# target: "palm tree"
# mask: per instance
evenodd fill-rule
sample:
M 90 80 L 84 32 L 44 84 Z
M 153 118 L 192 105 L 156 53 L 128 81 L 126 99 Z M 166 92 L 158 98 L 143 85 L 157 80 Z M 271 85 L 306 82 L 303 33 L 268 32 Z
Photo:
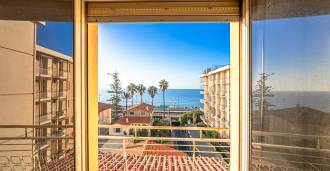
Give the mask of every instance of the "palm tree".
M 159 83 L 159 87 L 163 94 L 163 102 L 164 114 L 164 118 L 165 116 L 165 91 L 167 90 L 169 85 L 168 86 L 168 81 L 167 81 L 163 79 L 163 81 L 162 79 Z
M 137 91 L 136 86 L 134 83 L 130 83 L 127 88 L 127 90 L 130 95 L 132 99 L 131 104 L 132 102 L 132 107 L 134 103 L 133 104 L 134 96 L 134 95 L 136 92 Z
M 127 110 L 128 99 L 131 97 L 130 93 L 126 92 L 123 93 L 123 98 L 125 99 L 126 107 L 126 112 Z
M 142 103 L 142 99 L 143 95 L 145 92 L 146 88 L 143 84 L 139 84 L 136 88 L 140 95 L 141 99 L 140 98 L 140 103 Z
M 153 105 L 154 98 L 157 92 L 157 87 L 153 86 L 150 86 L 148 89 L 148 93 L 152 99 L 152 107 Z

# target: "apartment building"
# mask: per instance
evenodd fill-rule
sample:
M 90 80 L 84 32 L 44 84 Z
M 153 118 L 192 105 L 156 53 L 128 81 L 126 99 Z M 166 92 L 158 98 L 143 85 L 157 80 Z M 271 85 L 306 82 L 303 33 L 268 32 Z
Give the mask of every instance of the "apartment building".
M 71 57 L 49 49 L 36 45 L 35 76 L 35 111 L 34 120 L 36 125 L 73 125 L 74 121 L 73 110 L 73 61 Z M 73 144 L 72 140 L 63 139 L 55 140 L 46 140 L 36 140 L 35 153 L 38 153 L 40 160 L 48 161 L 50 159 L 56 159 L 64 152 L 72 148 Z M 52 128 L 52 129 L 43 128 L 36 131 L 36 135 L 43 136 L 73 136 L 73 129 Z
M 6 21 L 0 20 L 0 35 L 1 39 L 0 48 L 0 78 L 1 82 L 0 87 L 0 125 L 24 125 L 31 126 L 54 125 L 73 125 L 73 61 L 71 57 L 43 47 L 36 44 L 36 29 L 38 23 L 27 21 Z M 0 132 L 1 137 L 8 137 L 8 140 L 0 140 L 0 158 L 6 158 L 9 167 L 15 170 L 31 170 L 34 164 L 46 162 L 52 159 L 60 157 L 66 150 L 73 148 L 73 140 L 65 139 L 52 140 L 48 139 L 30 140 L 10 140 L 10 137 L 37 136 L 73 136 L 73 128 L 66 129 L 60 128 L 41 128 L 39 129 L 26 128 L 8 129 Z
M 0 82 L 0 125 L 33 125 L 34 96 L 34 92 L 33 88 L 34 84 L 34 79 L 33 75 L 34 63 L 35 38 L 36 26 L 34 22 L 20 21 L 8 21 L 0 20 Z M 33 140 L 14 140 L 4 139 L 0 141 L 0 158 L 4 161 L 8 161 L 8 163 L 13 163 L 16 159 L 16 166 L 21 161 L 24 161 L 24 167 L 27 171 L 32 169 L 32 150 Z M 22 137 L 25 133 L 25 129 L 3 129 L 0 133 L 0 137 Z M 27 136 L 33 135 L 33 130 L 27 128 Z M 17 166 L 13 170 L 20 170 Z M 22 145 L 12 145 L 14 144 L 24 144 Z
M 207 68 L 204 72 L 200 77 L 203 90 L 201 93 L 205 96 L 200 100 L 204 105 L 203 109 L 204 113 L 203 119 L 206 124 L 211 127 L 221 127 L 228 128 L 230 127 L 229 123 L 230 119 L 230 65 L 224 66 L 216 66 L 211 68 Z M 229 132 L 221 132 L 220 135 L 222 137 L 229 137 Z

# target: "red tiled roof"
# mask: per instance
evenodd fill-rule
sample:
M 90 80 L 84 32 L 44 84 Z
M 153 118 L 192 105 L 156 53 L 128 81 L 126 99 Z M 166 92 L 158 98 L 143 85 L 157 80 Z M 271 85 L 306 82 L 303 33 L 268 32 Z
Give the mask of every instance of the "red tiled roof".
M 111 105 L 109 104 L 104 103 L 100 102 L 98 102 L 98 111 L 99 113 L 103 111 L 111 108 Z
M 118 118 L 115 122 L 115 124 L 125 125 L 138 124 L 150 124 L 151 122 L 151 117 L 149 116 L 125 116 Z
M 135 170 L 155 170 L 153 171 L 169 170 L 184 171 L 188 170 L 203 171 L 207 170 L 226 171 L 226 170 L 222 165 L 219 159 L 212 157 L 194 157 L 196 158 L 185 156 L 166 156 L 144 155 L 132 155 L 128 154 L 125 158 L 121 153 L 113 153 L 107 152 L 107 153 L 99 151 L 98 158 L 99 167 L 99 171 L 112 171 Z M 61 158 L 46 165 L 39 170 L 46 171 L 54 171 L 63 170 L 67 171 L 71 170 L 75 170 L 74 165 L 74 150 L 70 150 L 65 157 Z M 125 163 L 127 164 L 127 168 L 125 170 Z
M 207 171 L 211 170 L 222 171 L 227 171 L 221 164 L 220 160 L 216 158 L 212 157 L 194 157 L 196 158 L 185 156 L 166 156 L 144 155 L 132 155 L 128 154 L 125 158 L 122 154 L 117 153 L 103 152 L 99 152 L 98 158 L 99 160 L 99 171 L 115 171 L 132 170 L 136 171 L 141 170 L 146 170 L 161 171 L 165 170 L 186 171 L 192 170 L 197 171 Z
M 140 103 L 140 104 L 133 106 L 127 109 L 127 111 L 139 109 L 144 110 L 151 113 L 152 111 L 153 113 L 154 107 L 153 106 L 145 103 Z
M 187 156 L 187 153 L 181 151 L 171 147 L 167 146 L 165 145 L 167 144 L 159 144 L 151 141 L 147 141 L 147 142 L 144 149 L 143 155 L 149 155 L 166 156 Z
M 126 153 L 132 155 L 146 155 L 165 156 L 187 156 L 187 153 L 184 152 L 171 147 L 170 148 L 171 144 L 162 144 L 156 143 L 152 141 L 141 141 L 143 142 L 136 143 L 132 145 L 128 145 L 126 149 Z M 121 149 L 120 149 L 112 151 L 115 153 L 118 153 L 123 154 L 123 150 Z
M 68 150 L 62 157 L 56 160 L 54 160 L 42 166 L 41 166 L 40 170 L 43 171 L 56 171 L 63 170 L 68 171 L 75 170 L 74 163 L 74 157 L 75 155 L 74 150 Z

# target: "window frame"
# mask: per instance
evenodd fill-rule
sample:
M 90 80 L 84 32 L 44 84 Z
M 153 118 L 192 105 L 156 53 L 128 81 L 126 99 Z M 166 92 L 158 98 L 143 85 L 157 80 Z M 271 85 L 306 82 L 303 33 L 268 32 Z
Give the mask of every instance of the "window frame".
M 97 126 L 97 118 L 87 114 L 97 110 L 95 103 L 97 100 L 97 93 L 93 92 L 92 88 L 97 89 L 97 83 L 91 84 L 88 80 L 93 78 L 97 78 L 97 59 L 89 57 L 91 52 L 90 48 L 88 48 L 88 43 L 91 39 L 90 34 L 97 34 L 89 31 L 97 29 L 97 24 L 87 24 L 87 17 L 86 2 L 97 2 L 97 0 L 74 0 L 74 64 L 73 68 L 74 74 L 74 96 L 76 100 L 74 105 L 76 113 L 75 120 L 75 153 L 76 151 L 75 164 L 76 170 L 95 170 L 98 165 L 97 161 L 90 155 L 96 151 L 91 149 L 96 144 L 91 142 L 95 136 L 91 128 Z M 250 84 L 251 86 L 250 77 L 250 27 L 250 0 L 242 0 L 240 7 L 241 15 L 236 24 L 238 40 L 237 54 L 238 58 L 236 59 L 237 71 L 236 76 L 231 75 L 232 79 L 236 80 L 238 93 L 235 102 L 231 104 L 232 108 L 237 108 L 236 115 L 230 119 L 236 122 L 230 124 L 235 126 L 235 136 L 230 136 L 236 138 L 238 142 L 232 150 L 236 152 L 231 154 L 231 170 L 249 170 L 250 148 Z M 95 129 L 96 135 L 98 129 Z M 93 53 L 98 53 L 94 51 Z M 231 91 L 231 93 L 236 91 Z

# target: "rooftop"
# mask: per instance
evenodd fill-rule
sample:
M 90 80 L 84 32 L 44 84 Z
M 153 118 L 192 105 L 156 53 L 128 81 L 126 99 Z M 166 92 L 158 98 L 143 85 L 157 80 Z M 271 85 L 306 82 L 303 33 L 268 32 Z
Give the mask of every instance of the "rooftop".
M 133 145 L 129 145 L 125 151 L 127 154 L 136 155 L 146 155 L 165 156 L 187 156 L 187 153 L 181 151 L 171 147 L 170 148 L 171 144 L 160 144 L 153 141 L 147 140 L 148 141 L 143 141 L 135 144 Z M 114 153 L 118 153 L 123 154 L 123 150 L 121 149 L 114 151 Z
M 151 117 L 149 116 L 125 116 L 118 118 L 115 122 L 114 124 L 126 125 L 137 124 L 150 124 L 151 122 Z
M 151 113 L 152 111 L 153 113 L 154 107 L 153 106 L 145 103 L 142 103 L 135 105 L 127 109 L 127 111 L 139 109 L 147 111 Z
M 39 45 L 36 45 L 36 51 L 46 54 L 59 58 L 64 59 L 62 60 L 66 60 L 70 62 L 74 62 L 73 61 L 72 57 L 61 53 L 50 49 L 44 47 Z
M 205 69 L 202 75 L 200 75 L 201 78 L 206 76 L 211 75 L 215 73 L 216 73 L 226 70 L 230 68 L 230 65 L 215 65 L 217 66 L 213 66 L 209 68 Z
M 218 159 L 210 157 L 198 157 L 192 158 L 194 157 L 180 156 L 166 156 L 144 155 L 127 155 L 125 159 L 121 154 L 107 153 L 99 152 L 99 170 L 125 170 L 125 163 L 127 163 L 127 170 L 168 170 L 185 171 L 196 170 L 194 171 L 210 170 L 225 171 L 226 169 L 222 166 L 220 161 Z
M 98 102 L 98 111 L 99 113 L 103 111 L 111 108 L 111 105 L 106 103 Z

